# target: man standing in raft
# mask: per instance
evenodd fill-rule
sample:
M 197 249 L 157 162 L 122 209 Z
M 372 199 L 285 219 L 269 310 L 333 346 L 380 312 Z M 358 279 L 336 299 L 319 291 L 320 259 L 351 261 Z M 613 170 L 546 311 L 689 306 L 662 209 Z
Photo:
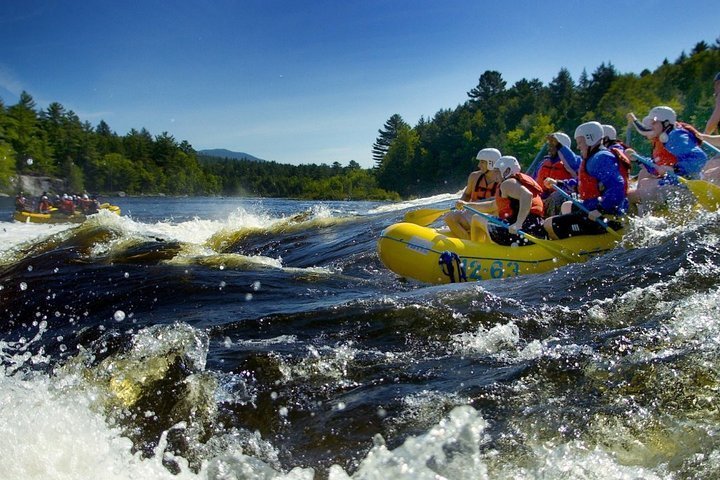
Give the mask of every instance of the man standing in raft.
M 470 221 L 472 214 L 468 211 L 461 210 L 466 204 L 476 208 L 482 208 L 481 204 L 475 203 L 494 198 L 498 187 L 498 182 L 494 166 L 495 162 L 501 157 L 500 151 L 494 148 L 484 148 L 478 152 L 476 158 L 478 162 L 478 170 L 471 172 L 468 178 L 467 185 L 460 199 L 456 205 L 457 210 L 448 213 L 444 219 L 454 236 L 461 239 L 470 239 Z
M 572 202 L 566 202 L 563 206 L 564 214 L 547 218 L 544 225 L 551 239 L 557 239 L 580 235 L 606 233 L 605 228 L 595 221 L 599 218 L 608 215 L 616 217 L 624 215 L 628 209 L 627 191 L 630 162 L 624 154 L 618 150 L 607 150 L 602 143 L 604 133 L 601 124 L 593 121 L 581 124 L 575 131 L 575 139 L 582 158 L 578 175 L 578 191 L 580 199 L 590 214 L 572 211 Z M 611 220 L 610 226 L 615 229 L 621 226 Z M 551 185 L 556 182 L 549 179 L 545 182 Z
M 509 225 L 505 227 L 489 225 L 486 217 L 478 215 L 472 216 L 472 240 L 479 241 L 486 231 L 492 242 L 502 245 L 525 245 L 529 243 L 516 232 L 521 230 L 537 237 L 544 238 L 545 234 L 543 227 L 543 214 L 544 206 L 541 196 L 543 189 L 533 178 L 521 172 L 521 168 L 517 159 L 512 156 L 502 156 L 495 164 L 495 169 L 499 174 L 502 180 L 494 202 L 498 217 Z

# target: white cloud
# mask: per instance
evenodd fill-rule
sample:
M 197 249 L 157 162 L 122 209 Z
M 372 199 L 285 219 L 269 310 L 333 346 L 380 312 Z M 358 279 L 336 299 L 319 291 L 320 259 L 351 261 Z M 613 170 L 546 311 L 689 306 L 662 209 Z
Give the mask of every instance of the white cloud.
M 21 81 L 17 79 L 13 71 L 4 65 L 0 64 L 0 88 L 3 88 L 14 95 L 19 97 L 24 89 Z

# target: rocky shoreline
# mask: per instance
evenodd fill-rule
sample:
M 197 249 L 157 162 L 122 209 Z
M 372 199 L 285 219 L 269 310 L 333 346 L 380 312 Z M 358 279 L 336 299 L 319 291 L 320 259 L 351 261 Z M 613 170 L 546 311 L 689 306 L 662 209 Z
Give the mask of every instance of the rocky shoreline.
M 19 175 L 15 177 L 15 192 L 21 191 L 24 192 L 26 196 L 39 196 L 44 192 L 65 193 L 65 181 L 58 178 L 43 176 Z

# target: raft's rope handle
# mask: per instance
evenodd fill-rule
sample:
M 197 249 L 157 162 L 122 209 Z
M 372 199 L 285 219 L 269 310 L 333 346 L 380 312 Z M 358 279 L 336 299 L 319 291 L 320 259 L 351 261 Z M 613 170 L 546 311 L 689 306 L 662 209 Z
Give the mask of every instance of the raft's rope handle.
M 455 252 L 445 251 L 440 254 L 438 262 L 444 274 L 449 277 L 451 283 L 455 283 L 455 272 L 456 266 L 458 273 L 458 282 L 467 282 L 466 272 L 463 265 L 459 257 Z

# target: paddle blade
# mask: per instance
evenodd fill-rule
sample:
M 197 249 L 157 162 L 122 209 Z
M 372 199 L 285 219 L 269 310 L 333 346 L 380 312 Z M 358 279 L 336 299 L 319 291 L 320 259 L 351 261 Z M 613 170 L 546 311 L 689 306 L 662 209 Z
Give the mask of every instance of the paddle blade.
M 698 201 L 706 210 L 715 211 L 720 207 L 720 186 L 714 184 L 703 180 L 689 180 L 681 178 L 681 180 L 695 196 Z
M 575 262 L 579 261 L 578 257 L 573 253 L 562 248 L 552 243 L 552 240 L 547 240 L 538 238 L 524 232 L 521 234 L 528 240 L 532 242 L 545 249 L 557 257 L 565 260 L 569 262 Z
M 617 240 L 619 241 L 622 240 L 623 236 L 615 230 L 610 227 L 605 223 L 600 221 L 600 225 L 604 227 L 607 233 L 609 234 Z
M 404 217 L 404 222 L 412 223 L 423 226 L 426 226 L 432 223 L 442 215 L 450 211 L 450 209 L 420 209 L 412 211 L 406 213 Z

